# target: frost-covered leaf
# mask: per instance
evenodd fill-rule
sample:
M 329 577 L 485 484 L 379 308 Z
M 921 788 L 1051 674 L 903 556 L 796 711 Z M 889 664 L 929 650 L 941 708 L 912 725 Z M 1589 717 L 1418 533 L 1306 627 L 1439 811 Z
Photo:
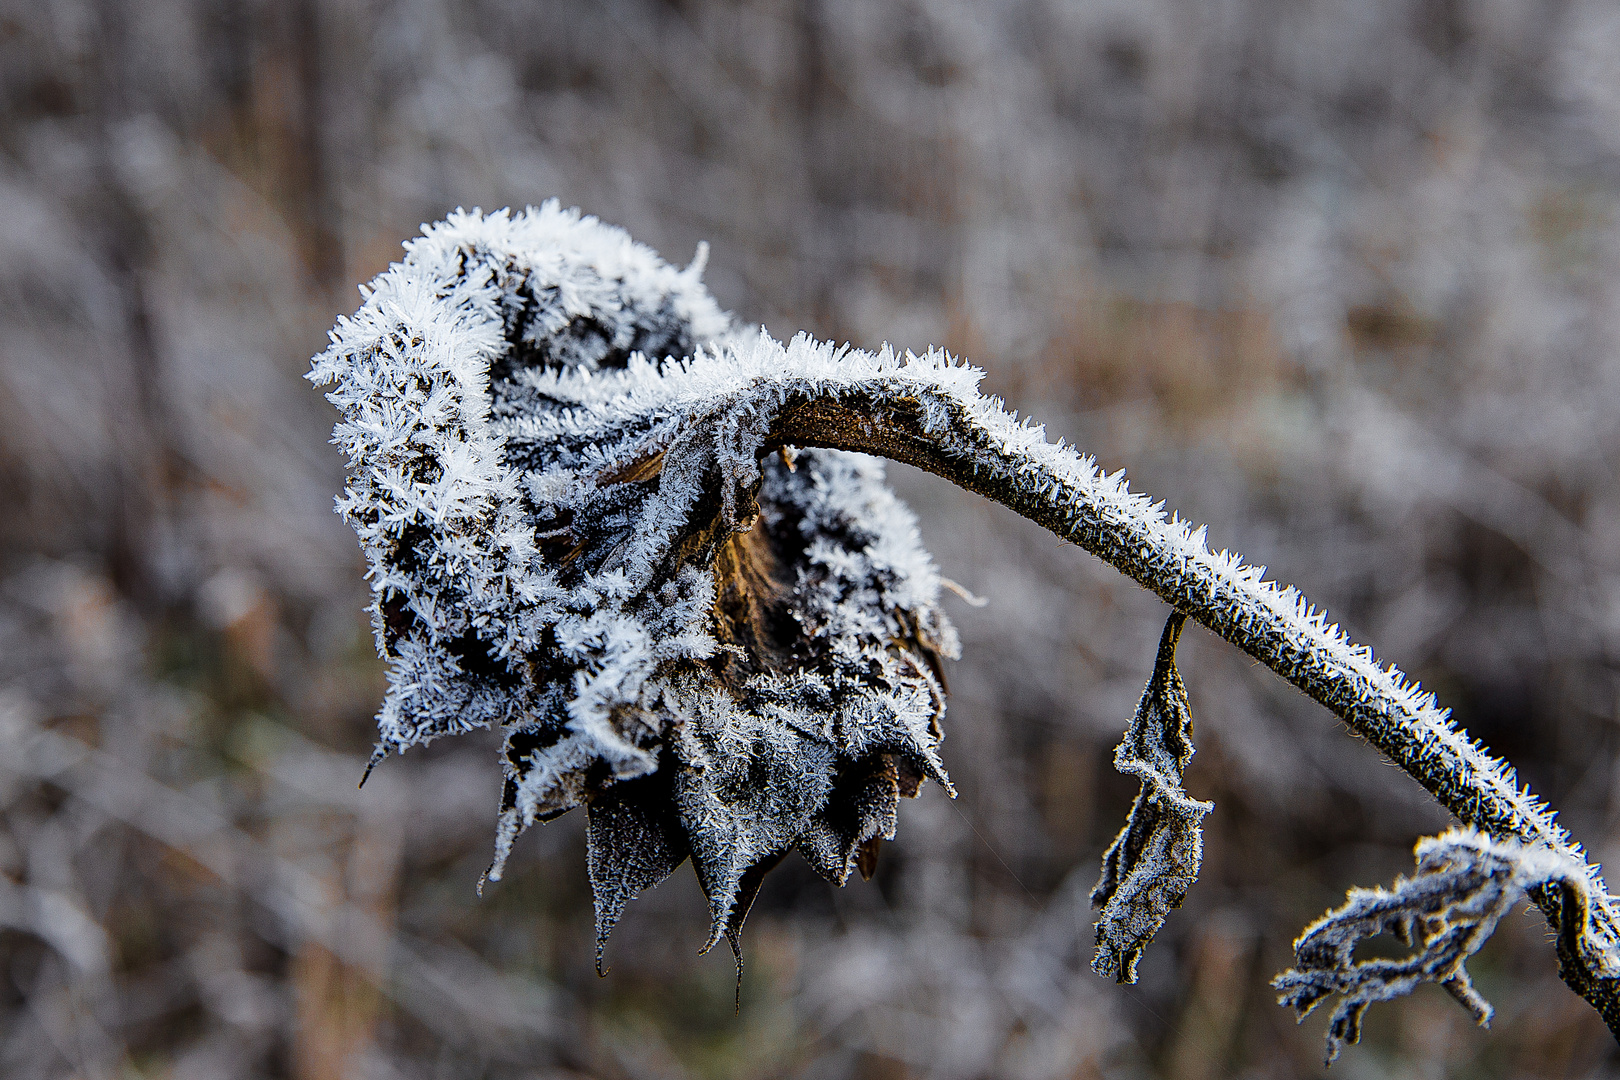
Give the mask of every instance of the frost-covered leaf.
M 1392 890 L 1351 888 L 1345 904 L 1308 926 L 1294 945 L 1297 966 L 1274 978 L 1280 1004 L 1291 1006 L 1302 1019 L 1334 993 L 1340 995 L 1326 1033 L 1326 1062 L 1335 1060 L 1345 1044 L 1358 1042 L 1362 1016 L 1370 1004 L 1406 995 L 1423 982 L 1439 983 L 1484 1026 L 1488 1026 L 1493 1009 L 1472 986 L 1464 962 L 1484 944 L 1499 921 L 1533 887 L 1555 884 L 1563 891 L 1562 948 L 1583 956 L 1596 971 L 1616 975 L 1613 947 L 1591 923 L 1591 887 L 1584 864 L 1562 853 L 1509 840 L 1499 841 L 1469 828 L 1419 840 L 1415 850 L 1418 874 L 1397 879 Z M 1403 959 L 1352 959 L 1358 943 L 1386 932 L 1416 951 Z
M 369 562 L 378 649 L 392 662 L 374 759 L 475 727 L 503 729 L 505 782 L 490 880 L 497 880 L 521 830 L 584 804 L 600 943 L 632 897 L 690 857 L 710 903 L 714 941 L 736 938 L 764 873 L 794 847 L 833 882 L 870 869 L 878 841 L 894 836 L 896 800 L 928 776 L 949 787 L 937 754 L 944 704 L 939 659 L 956 654 L 956 635 L 938 606 L 939 580 L 909 514 L 887 490 L 877 461 L 829 449 L 771 455 L 765 443 L 776 390 L 754 385 L 783 347 L 736 334 L 692 268 L 673 268 L 619 230 L 552 204 L 518 214 L 455 214 L 408 245 L 405 259 L 374 281 L 355 317 L 341 320 L 310 374 L 343 413 L 334 438 L 351 456 L 352 476 L 338 507 L 356 530 Z
M 1169 911 L 1179 906 L 1198 876 L 1202 855 L 1201 819 L 1214 805 L 1188 797 L 1181 784 L 1182 775 L 1194 753 L 1191 718 L 1186 691 L 1175 664 L 1175 650 L 1186 617 L 1178 611 L 1170 614 L 1163 632 L 1154 669 L 1130 725 L 1115 752 L 1115 766 L 1120 772 L 1138 777 L 1142 784 L 1126 823 L 1104 855 L 1101 877 L 1091 893 L 1091 903 L 1102 908 L 1096 927 L 1096 949 L 1092 970 L 1123 983 L 1135 983 L 1140 955 L 1164 923 Z

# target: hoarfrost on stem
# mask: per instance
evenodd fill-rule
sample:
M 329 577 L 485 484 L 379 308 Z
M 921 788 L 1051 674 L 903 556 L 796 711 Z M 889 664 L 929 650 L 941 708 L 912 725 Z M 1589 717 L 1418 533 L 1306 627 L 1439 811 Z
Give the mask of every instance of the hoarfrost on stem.
M 938 602 L 941 582 L 906 511 L 887 490 L 872 454 L 913 464 L 1002 503 L 1111 563 L 1189 617 L 1267 665 L 1343 719 L 1471 826 L 1564 857 L 1583 876 L 1587 926 L 1580 949 L 1560 943 L 1563 978 L 1620 1032 L 1613 905 L 1597 869 L 1507 765 L 1485 754 L 1427 693 L 1353 642 L 1293 588 L 1281 587 L 1127 484 L 977 391 L 982 372 L 941 353 L 868 352 L 736 328 L 699 281 L 705 252 L 680 270 L 616 229 L 552 203 L 517 214 L 455 213 L 407 245 L 406 257 L 373 282 L 358 313 L 340 321 L 310 374 L 342 413 L 334 439 L 350 455 L 351 479 L 338 504 L 367 553 L 377 647 L 392 663 L 375 758 L 478 726 L 503 729 L 505 781 L 490 879 L 497 879 L 521 830 L 584 804 L 600 946 L 630 898 L 690 857 L 710 903 L 713 943 L 736 938 L 764 873 L 795 847 L 829 880 L 870 873 L 880 839 L 893 836 L 897 800 L 930 778 L 949 788 L 938 754 L 945 704 L 940 659 L 956 655 L 957 639 Z M 1179 791 L 1180 754 L 1171 744 L 1186 710 L 1171 656 L 1144 696 L 1143 732 L 1159 732 L 1170 758 L 1144 751 L 1120 757 L 1123 768 L 1159 773 L 1142 805 L 1177 809 L 1156 823 L 1134 813 L 1102 881 L 1101 968 L 1121 975 L 1195 874 L 1198 804 Z M 1545 886 L 1530 893 L 1556 926 L 1570 902 Z M 1171 858 L 1140 858 L 1162 840 Z

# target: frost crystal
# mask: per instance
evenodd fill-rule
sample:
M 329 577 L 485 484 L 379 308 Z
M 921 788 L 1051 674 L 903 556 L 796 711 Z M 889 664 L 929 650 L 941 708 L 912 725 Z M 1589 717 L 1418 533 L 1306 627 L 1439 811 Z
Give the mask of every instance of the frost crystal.
M 1344 1044 L 1358 1042 L 1362 1016 L 1370 1004 L 1406 995 L 1423 982 L 1437 982 L 1473 1014 L 1480 1026 L 1488 1026 L 1493 1010 L 1472 986 L 1464 963 L 1485 943 L 1499 920 L 1532 888 L 1556 883 L 1563 891 L 1562 948 L 1597 952 L 1584 959 L 1611 977 L 1615 974 L 1608 948 L 1591 941 L 1589 884 L 1585 868 L 1578 860 L 1543 847 L 1493 839 L 1475 830 L 1458 830 L 1420 840 L 1416 847 L 1417 876 L 1397 879 L 1392 890 L 1351 888 L 1346 903 L 1309 925 L 1294 945 L 1297 966 L 1272 981 L 1281 992 L 1278 1003 L 1293 1007 L 1301 1020 L 1332 994 L 1342 995 L 1328 1025 L 1325 1061 L 1335 1061 Z M 1417 951 L 1404 959 L 1352 960 L 1359 942 L 1386 932 Z
M 1135 983 L 1138 960 L 1172 908 L 1178 907 L 1197 878 L 1202 856 L 1201 819 L 1214 805 L 1190 798 L 1181 786 L 1182 773 L 1193 756 L 1192 725 L 1186 693 L 1173 656 L 1186 617 L 1177 611 L 1169 617 L 1162 636 L 1155 667 L 1130 726 L 1115 753 L 1115 766 L 1120 772 L 1140 778 L 1141 788 L 1124 827 L 1103 856 L 1102 876 L 1090 895 L 1093 905 L 1103 908 L 1096 927 L 1097 947 L 1092 966 L 1099 975 L 1111 976 L 1121 983 Z
M 751 390 L 763 345 L 738 337 L 699 279 L 703 256 L 681 271 L 623 233 L 554 203 L 518 214 L 457 213 L 408 244 L 406 257 L 373 282 L 358 313 L 340 321 L 310 374 L 343 414 L 333 440 L 349 454 L 353 474 L 337 507 L 356 530 L 368 561 L 378 650 L 392 662 L 373 761 L 444 735 L 497 726 L 505 732 L 505 782 L 490 880 L 498 880 L 515 839 L 525 827 L 584 805 L 600 947 L 629 899 L 691 858 L 712 910 L 712 939 L 736 939 L 764 873 L 796 847 L 822 875 L 842 885 L 854 868 L 870 876 L 879 840 L 893 837 L 898 797 L 915 795 L 925 776 L 949 787 L 937 753 L 944 705 L 939 659 L 956 655 L 956 635 L 938 606 L 939 579 L 908 513 L 887 490 L 877 461 L 828 449 L 773 456 L 762 466 L 766 417 Z

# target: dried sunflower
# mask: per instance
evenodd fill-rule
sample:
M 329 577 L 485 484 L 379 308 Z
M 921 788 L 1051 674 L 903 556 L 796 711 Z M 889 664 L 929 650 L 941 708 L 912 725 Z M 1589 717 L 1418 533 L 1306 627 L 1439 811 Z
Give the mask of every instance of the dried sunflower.
M 1278 586 L 1147 497 L 977 391 L 981 372 L 939 353 L 873 353 L 737 330 L 700 283 L 704 249 L 687 269 L 671 267 L 623 232 L 552 203 L 520 214 L 455 214 L 407 245 L 406 258 L 378 278 L 309 373 L 343 414 L 333 439 L 351 455 L 351 480 L 338 502 L 368 556 L 378 650 L 392 661 L 374 760 L 473 727 L 503 729 L 505 781 L 490 879 L 497 879 L 521 830 L 584 805 L 600 949 L 630 898 L 690 857 L 710 905 L 713 943 L 737 938 L 764 874 L 795 847 L 830 881 L 870 872 L 880 839 L 893 836 L 897 801 L 930 777 L 950 789 L 938 755 L 945 698 L 940 659 L 956 655 L 957 639 L 938 603 L 941 580 L 876 463 L 855 450 L 914 464 L 997 501 L 1094 553 L 1172 605 L 1157 666 L 1115 762 L 1144 781 L 1141 797 L 1103 866 L 1095 969 L 1132 981 L 1137 957 L 1197 875 L 1203 804 L 1181 791 L 1191 719 L 1173 653 L 1184 617 L 1235 644 L 1334 712 L 1469 824 L 1555 855 L 1586 883 L 1579 906 L 1545 882 L 1525 886 L 1559 932 L 1560 974 L 1620 1033 L 1620 927 L 1601 875 L 1540 800 L 1455 726 L 1433 697 L 1352 641 L 1293 588 Z
M 407 245 L 406 257 L 373 282 L 357 315 L 341 321 L 311 374 L 344 415 L 334 434 L 355 468 L 338 508 L 358 533 L 369 564 L 377 648 L 392 662 L 375 760 L 444 735 L 497 726 L 505 732 L 503 792 L 491 880 L 497 880 L 520 831 L 584 805 L 600 949 L 628 900 L 690 858 L 712 910 L 711 946 L 725 935 L 733 947 L 764 874 L 795 848 L 830 882 L 872 873 L 880 841 L 894 836 L 897 801 L 929 778 L 950 788 L 938 755 L 945 706 L 941 658 L 957 655 L 957 636 L 938 604 L 940 581 L 909 512 L 890 494 L 876 460 L 834 450 L 772 447 L 745 369 L 712 364 L 759 350 L 739 334 L 699 280 L 704 255 L 678 270 L 620 230 L 551 203 L 520 214 L 456 214 Z

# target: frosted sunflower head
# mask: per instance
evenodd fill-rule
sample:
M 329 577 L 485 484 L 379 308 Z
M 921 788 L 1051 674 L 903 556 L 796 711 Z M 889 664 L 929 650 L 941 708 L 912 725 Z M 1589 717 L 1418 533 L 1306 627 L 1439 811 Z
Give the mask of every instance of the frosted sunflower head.
M 793 848 L 839 885 L 856 869 L 869 877 L 880 839 L 893 837 L 897 799 L 930 778 L 949 786 L 937 754 L 944 706 L 940 658 L 956 655 L 956 635 L 938 606 L 939 577 L 874 459 L 828 450 L 793 451 L 772 438 L 770 416 L 787 391 L 760 378 L 773 364 L 799 363 L 836 375 L 843 353 L 798 341 L 787 347 L 736 331 L 699 280 L 704 252 L 685 270 L 671 266 L 622 231 L 551 203 L 517 214 L 456 213 L 406 246 L 406 257 L 373 282 L 358 313 L 339 322 L 310 375 L 343 414 L 333 440 L 350 455 L 351 477 L 337 507 L 356 530 L 368 561 L 377 649 L 391 664 L 374 760 L 445 735 L 496 726 L 505 732 L 504 781 L 491 879 L 496 881 L 521 830 L 584 805 L 600 947 L 629 899 L 690 858 L 711 906 L 713 942 L 737 936 L 763 875 Z

